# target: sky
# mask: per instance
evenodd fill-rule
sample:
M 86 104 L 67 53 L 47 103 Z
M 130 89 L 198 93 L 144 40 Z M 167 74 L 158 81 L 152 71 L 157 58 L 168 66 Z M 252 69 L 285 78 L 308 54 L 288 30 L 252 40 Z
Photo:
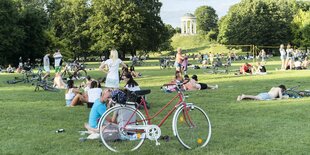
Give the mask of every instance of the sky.
M 172 25 L 174 27 L 180 27 L 181 19 L 182 16 L 186 13 L 190 13 L 194 14 L 194 11 L 200 6 L 207 5 L 213 7 L 216 11 L 216 12 L 220 19 L 220 17 L 224 16 L 227 12 L 230 6 L 240 2 L 242 0 L 158 0 L 163 3 L 161 10 L 160 15 L 164 23 Z

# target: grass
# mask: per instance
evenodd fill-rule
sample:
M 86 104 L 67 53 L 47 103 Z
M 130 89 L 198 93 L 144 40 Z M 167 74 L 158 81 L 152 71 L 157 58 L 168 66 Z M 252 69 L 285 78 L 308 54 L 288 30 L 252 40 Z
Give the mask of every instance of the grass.
M 127 154 L 204 154 L 308 154 L 309 150 L 310 125 L 309 104 L 310 98 L 266 101 L 253 101 L 247 100 L 240 102 L 236 101 L 237 95 L 243 93 L 255 95 L 260 92 L 268 91 L 273 86 L 284 84 L 290 87 L 301 84 L 301 89 L 309 89 L 310 83 L 308 79 L 310 75 L 309 70 L 299 71 L 275 71 L 280 65 L 278 60 L 274 58 L 267 63 L 268 74 L 263 76 L 235 76 L 231 74 L 204 74 L 202 69 L 197 70 L 189 69 L 189 75 L 197 74 L 201 82 L 219 85 L 219 89 L 215 90 L 188 92 L 190 97 L 188 101 L 197 104 L 207 112 L 212 124 L 212 138 L 206 148 L 197 150 L 185 150 L 172 134 L 171 116 L 162 127 L 162 134 L 172 137 L 169 142 L 160 141 L 161 146 L 155 146 L 155 142 L 147 140 L 138 151 Z M 4 82 L 20 74 L 0 74 L 0 111 L 1 115 L 0 124 L 0 154 L 27 154 L 31 155 L 38 154 L 112 154 L 97 140 L 83 142 L 79 141 L 80 136 L 78 131 L 83 130 L 83 123 L 87 121 L 90 110 L 83 106 L 65 108 L 64 91 L 58 92 L 48 92 L 44 91 L 34 92 L 34 86 L 22 83 L 10 85 Z M 148 96 L 148 100 L 151 104 L 151 114 L 153 114 L 163 106 L 174 94 L 167 94 L 160 91 L 160 86 L 173 78 L 173 69 L 160 70 L 156 65 L 157 61 L 146 62 L 145 66 L 136 67 L 137 71 L 142 72 L 143 77 L 136 79 L 143 89 L 151 89 L 152 93 Z M 105 75 L 97 70 L 92 70 L 88 73 L 94 77 L 100 77 Z M 59 128 L 65 129 L 65 133 L 54 133 Z M 244 62 L 236 62 L 233 67 L 234 70 Z M 96 62 L 89 65 L 96 68 Z M 154 123 L 158 123 L 158 118 Z
M 238 55 L 245 55 L 245 52 L 250 52 L 247 50 L 250 50 L 250 46 L 246 46 L 242 45 L 238 46 L 239 45 L 225 45 L 219 44 L 215 42 L 211 42 L 203 36 L 201 35 L 186 35 L 176 34 L 171 38 L 172 42 L 171 44 L 175 52 L 177 48 L 182 47 L 183 51 L 183 53 L 192 54 L 196 54 L 200 53 L 205 54 L 210 52 L 214 54 L 218 53 L 222 53 L 226 54 L 230 52 L 236 53 Z M 172 53 L 170 52 L 166 53 L 162 51 L 162 54 L 166 54 L 167 55 Z

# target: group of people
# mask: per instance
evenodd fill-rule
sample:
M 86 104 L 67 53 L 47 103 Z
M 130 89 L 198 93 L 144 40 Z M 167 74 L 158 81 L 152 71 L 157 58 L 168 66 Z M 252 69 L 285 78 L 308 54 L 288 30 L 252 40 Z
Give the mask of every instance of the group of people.
M 12 67 L 10 63 L 6 69 L 2 68 L 1 67 L 0 65 L 0 72 L 13 73 L 15 72 L 15 68 Z
M 251 65 L 250 63 L 246 62 L 241 66 L 238 73 L 235 74 L 238 75 L 240 74 L 243 75 L 249 74 L 251 75 L 253 74 L 257 74 L 262 75 L 267 74 L 267 70 L 265 66 L 265 61 L 261 61 L 263 62 L 258 62 L 257 61 L 256 66 Z
M 183 78 L 182 74 L 178 71 L 176 71 L 175 76 L 175 78 L 168 83 L 163 85 L 161 88 L 163 91 L 168 92 L 176 91 L 177 89 L 175 84 L 179 83 L 178 82 L 182 83 L 182 89 L 188 91 L 202 90 L 209 89 L 217 89 L 218 87 L 218 85 L 209 85 L 205 83 L 202 83 L 198 81 L 198 76 L 194 74 L 193 76 L 192 74 L 191 78 L 186 74 Z
M 198 77 L 197 75 L 193 75 L 190 79 L 187 73 L 188 62 L 188 58 L 185 54 L 185 56 L 182 55 L 182 49 L 178 47 L 177 52 L 175 59 L 175 63 L 174 65 L 176 69 L 174 77 L 171 81 L 161 87 L 162 89 L 163 90 L 167 92 L 176 91 L 176 86 L 175 84 L 179 82 L 182 83 L 183 83 L 183 89 L 186 90 L 191 91 L 196 90 L 213 89 L 217 89 L 218 87 L 218 85 L 213 86 L 211 85 L 206 85 L 208 84 L 198 82 Z M 184 72 L 184 77 L 183 75 Z
M 82 105 L 86 103 L 91 110 L 90 111 L 88 119 L 88 122 L 84 124 L 84 126 L 89 134 L 88 138 L 90 139 L 99 138 L 98 129 L 98 120 L 103 114 L 110 106 L 114 102 L 112 98 L 114 93 L 120 91 L 120 78 L 122 78 L 126 83 L 123 89 L 129 91 L 135 91 L 140 90 L 139 84 L 134 80 L 134 72 L 133 74 L 134 69 L 131 69 L 132 72 L 128 72 L 120 77 L 118 70 L 120 66 L 124 68 L 128 69 L 127 65 L 120 59 L 118 57 L 118 52 L 114 49 L 110 51 L 110 57 L 105 61 L 103 61 L 99 67 L 99 69 L 107 73 L 107 75 L 104 84 L 105 88 L 101 89 L 101 81 L 93 79 L 89 76 L 87 77 L 85 82 L 84 82 L 78 87 L 74 86 L 74 80 L 67 80 L 67 88 L 65 96 L 66 106 L 71 107 L 78 105 Z
M 309 65 L 309 62 L 308 62 L 306 53 L 304 53 L 296 49 L 295 51 L 289 43 L 286 48 L 285 50 L 284 44 L 281 44 L 279 49 L 281 62 L 281 70 L 290 70 L 294 69 L 296 70 L 307 69 Z

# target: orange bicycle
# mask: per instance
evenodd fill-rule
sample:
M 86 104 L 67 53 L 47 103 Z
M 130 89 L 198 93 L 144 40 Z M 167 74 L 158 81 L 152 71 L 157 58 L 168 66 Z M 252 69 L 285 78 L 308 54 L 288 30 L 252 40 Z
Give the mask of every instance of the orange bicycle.
M 114 152 L 122 152 L 133 151 L 139 148 L 143 143 L 147 139 L 155 141 L 157 146 L 161 144 L 158 141 L 161 135 L 161 130 L 160 128 L 171 114 L 175 111 L 172 122 L 173 133 L 184 147 L 188 149 L 192 149 L 206 146 L 211 138 L 211 124 L 209 118 L 204 110 L 193 103 L 189 103 L 185 101 L 186 97 L 183 92 L 181 82 L 175 85 L 177 93 L 168 103 L 152 116 L 150 116 L 146 104 L 144 97 L 145 95 L 150 93 L 150 90 L 143 90 L 132 92 L 130 96 L 141 97 L 141 103 L 133 102 L 126 102 L 126 104 L 117 104 L 105 112 L 99 121 L 99 126 L 100 136 L 103 143 L 108 149 Z M 165 116 L 158 125 L 151 124 L 151 120 L 157 116 L 175 100 L 180 99 L 176 104 Z M 137 107 L 142 106 L 144 107 L 146 118 L 143 114 Z

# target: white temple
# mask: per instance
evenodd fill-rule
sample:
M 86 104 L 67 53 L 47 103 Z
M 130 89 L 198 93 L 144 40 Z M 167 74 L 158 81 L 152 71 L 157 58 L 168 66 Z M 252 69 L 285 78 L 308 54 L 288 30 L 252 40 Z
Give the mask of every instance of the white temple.
M 195 35 L 196 33 L 196 18 L 193 14 L 189 13 L 187 13 L 181 17 L 181 34 L 188 35 Z

